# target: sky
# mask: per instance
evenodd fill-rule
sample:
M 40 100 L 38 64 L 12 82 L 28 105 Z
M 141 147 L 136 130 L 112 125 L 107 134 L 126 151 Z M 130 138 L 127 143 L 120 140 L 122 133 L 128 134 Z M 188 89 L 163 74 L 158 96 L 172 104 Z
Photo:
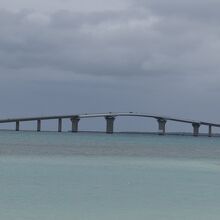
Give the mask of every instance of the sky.
M 0 0 L 0 97 L 1 103 L 0 118 L 39 115 L 68 114 L 106 112 L 129 112 L 129 111 L 158 114 L 220 123 L 220 104 L 219 100 L 220 88 L 220 64 L 219 59 L 220 55 L 220 0 L 214 0 L 74 0 Z M 132 127 L 133 123 L 123 122 L 125 127 Z M 146 126 L 142 122 L 142 127 Z

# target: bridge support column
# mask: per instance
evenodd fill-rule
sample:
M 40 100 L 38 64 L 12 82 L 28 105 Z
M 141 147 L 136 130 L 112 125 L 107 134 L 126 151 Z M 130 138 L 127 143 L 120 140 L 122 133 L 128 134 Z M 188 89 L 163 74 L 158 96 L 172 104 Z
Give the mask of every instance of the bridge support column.
M 114 123 L 115 117 L 111 116 L 107 116 L 105 117 L 106 121 L 106 133 L 112 134 L 114 130 Z
M 16 131 L 19 131 L 20 129 L 20 122 L 18 121 L 16 121 Z
M 72 132 L 78 132 L 78 125 L 80 118 L 78 117 L 73 117 L 72 119 L 71 117 L 72 127 Z
M 41 130 L 41 120 L 37 120 L 37 131 L 40 132 Z
M 209 125 L 209 129 L 208 136 L 211 137 L 212 137 L 212 127 L 213 126 Z
M 199 134 L 199 130 L 200 124 L 198 123 L 192 123 L 193 129 L 193 136 L 197 137 Z
M 156 121 L 158 121 L 158 125 L 159 135 L 165 135 L 165 130 L 166 120 L 162 118 L 160 118 Z
M 58 121 L 58 132 L 62 132 L 62 118 L 59 118 Z

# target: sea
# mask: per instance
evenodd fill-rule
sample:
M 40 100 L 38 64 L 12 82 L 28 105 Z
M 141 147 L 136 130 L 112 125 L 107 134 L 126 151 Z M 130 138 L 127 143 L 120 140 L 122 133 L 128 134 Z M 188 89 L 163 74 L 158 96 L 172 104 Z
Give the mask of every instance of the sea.
M 177 135 L 168 135 L 162 136 L 154 134 L 120 133 L 111 134 L 82 132 L 76 133 L 64 132 L 60 133 L 56 132 L 6 131 L 0 131 L 0 220 L 220 220 L 220 137 L 197 137 Z

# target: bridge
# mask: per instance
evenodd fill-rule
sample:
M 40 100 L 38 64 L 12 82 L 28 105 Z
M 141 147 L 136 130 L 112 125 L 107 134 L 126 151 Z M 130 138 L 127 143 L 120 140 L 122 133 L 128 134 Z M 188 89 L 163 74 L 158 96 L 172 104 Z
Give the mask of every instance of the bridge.
M 41 130 L 41 122 L 45 120 L 58 120 L 58 132 L 62 132 L 62 120 L 65 119 L 70 119 L 71 125 L 71 131 L 74 132 L 78 132 L 78 128 L 79 122 L 82 119 L 103 117 L 106 121 L 106 133 L 110 134 L 114 132 L 114 122 L 117 116 L 118 117 L 133 117 L 152 118 L 156 119 L 156 120 L 158 124 L 158 133 L 162 135 L 165 135 L 166 131 L 166 125 L 167 121 L 173 121 L 183 123 L 191 124 L 193 129 L 192 132 L 193 136 L 198 136 L 199 134 L 199 130 L 200 126 L 207 126 L 208 128 L 208 136 L 211 137 L 212 135 L 212 128 L 215 127 L 220 127 L 220 124 L 212 123 L 201 121 L 197 121 L 191 120 L 165 116 L 140 113 L 130 112 L 109 112 L 107 113 L 95 113 L 89 114 L 85 113 L 85 114 L 62 115 L 46 116 L 32 117 L 16 118 L 0 119 L 0 123 L 15 123 L 15 130 L 18 131 L 20 130 L 20 124 L 21 122 L 30 121 L 36 121 L 37 123 L 36 131 L 40 132 Z

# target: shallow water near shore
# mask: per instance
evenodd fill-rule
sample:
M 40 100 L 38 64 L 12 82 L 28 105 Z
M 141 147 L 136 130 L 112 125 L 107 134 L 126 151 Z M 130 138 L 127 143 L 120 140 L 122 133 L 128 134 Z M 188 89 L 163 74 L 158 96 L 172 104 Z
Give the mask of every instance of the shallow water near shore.
M 44 132 L 40 133 L 32 132 L 26 132 L 0 131 L 0 219 L 11 220 L 32 220 L 39 219 L 56 220 L 60 219 L 67 220 L 77 219 L 81 220 L 94 219 L 120 220 L 143 219 L 188 219 L 219 219 L 220 189 L 220 138 L 169 136 L 163 136 L 140 134 L 118 134 L 108 135 L 100 133 L 68 133 Z

